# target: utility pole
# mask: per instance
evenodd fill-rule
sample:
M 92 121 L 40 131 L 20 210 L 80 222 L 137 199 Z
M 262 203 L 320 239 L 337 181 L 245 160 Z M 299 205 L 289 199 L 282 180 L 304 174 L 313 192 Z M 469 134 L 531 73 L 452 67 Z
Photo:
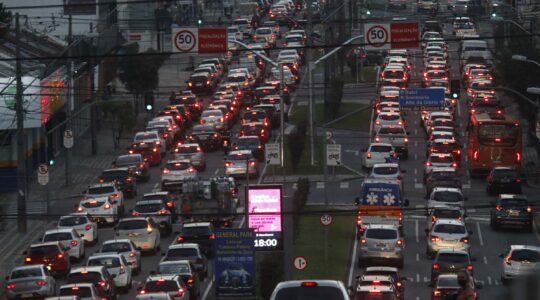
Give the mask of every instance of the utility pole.
M 68 87 L 67 91 L 68 95 L 66 118 L 67 118 L 67 124 L 66 129 L 71 130 L 72 126 L 72 112 L 74 104 L 73 101 L 74 101 L 73 86 L 73 63 L 71 59 L 71 48 L 70 48 L 72 41 L 72 15 L 69 13 L 68 34 L 67 40 L 68 48 L 65 69 L 66 67 Z M 70 169 L 71 149 L 66 149 L 65 177 L 65 185 L 68 186 L 71 184 L 70 173 Z
M 16 50 L 16 96 L 17 140 L 17 196 L 17 220 L 18 232 L 26 233 L 27 229 L 26 206 L 27 185 L 26 176 L 27 178 L 26 159 L 26 133 L 24 127 L 23 87 L 22 84 L 22 71 L 20 49 L 20 30 L 19 15 L 17 12 L 15 17 L 16 27 L 16 38 L 15 42 Z
M 91 108 L 90 106 L 91 138 L 91 154 L 96 156 L 97 152 L 97 132 L 96 128 L 97 118 L 97 111 L 95 95 L 95 90 L 96 86 L 95 81 L 95 61 L 94 57 L 95 53 L 94 50 L 93 23 L 90 23 L 90 32 L 92 37 L 90 39 L 90 52 L 91 56 L 90 60 L 91 74 L 90 102 Z
M 312 167 L 315 163 L 314 154 L 314 144 L 315 134 L 314 125 L 315 121 L 314 108 L 315 104 L 313 100 L 313 69 L 315 67 L 312 62 L 313 58 L 313 35 L 312 12 L 312 3 L 306 1 L 307 9 L 307 32 L 308 36 L 307 45 L 307 51 L 306 55 L 307 61 L 308 82 L 309 88 L 308 87 L 309 95 L 309 127 L 310 149 L 310 159 Z

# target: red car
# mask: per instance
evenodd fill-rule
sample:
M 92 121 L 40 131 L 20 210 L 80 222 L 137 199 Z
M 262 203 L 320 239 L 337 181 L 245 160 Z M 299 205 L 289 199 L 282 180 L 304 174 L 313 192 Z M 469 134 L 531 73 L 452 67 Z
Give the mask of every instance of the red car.
M 153 141 L 141 141 L 143 142 L 133 143 L 132 145 L 128 150 L 129 154 L 134 154 L 138 153 L 142 155 L 145 161 L 149 163 L 149 165 L 153 166 L 160 165 L 162 157 L 161 156 L 161 151 L 160 146 Z
M 25 255 L 24 264 L 26 265 L 43 264 L 53 273 L 64 275 L 68 274 L 70 270 L 70 260 L 69 255 L 66 249 L 62 247 L 58 240 L 53 242 L 48 242 L 36 244 L 32 244 L 23 254 Z

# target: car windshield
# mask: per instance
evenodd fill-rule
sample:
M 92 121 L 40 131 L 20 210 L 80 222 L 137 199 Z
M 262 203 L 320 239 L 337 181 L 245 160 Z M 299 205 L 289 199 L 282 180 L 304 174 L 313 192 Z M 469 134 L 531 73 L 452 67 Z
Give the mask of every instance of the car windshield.
M 195 145 L 191 146 L 184 146 L 178 147 L 178 153 L 188 154 L 192 153 L 195 153 L 199 151 L 199 147 Z
M 370 148 L 370 152 L 382 152 L 387 153 L 393 151 L 392 146 L 380 145 L 372 145 Z
M 504 207 L 526 207 L 528 204 L 526 200 L 522 199 L 501 199 L 500 204 Z
M 88 223 L 88 221 L 87 217 L 83 216 L 70 216 L 66 217 L 62 217 L 59 221 L 58 226 L 73 226 L 82 225 Z
M 129 230 L 142 229 L 146 229 L 148 226 L 148 222 L 145 220 L 126 220 L 119 222 L 118 229 L 121 230 Z
M 222 111 L 220 110 L 205 110 L 207 111 L 203 111 L 201 115 L 201 118 L 209 118 L 222 117 Z
M 59 241 L 71 240 L 72 238 L 72 234 L 68 232 L 64 233 L 65 232 L 62 232 L 58 233 L 54 233 L 46 234 L 43 239 L 44 242 Z
M 452 163 L 453 161 L 453 157 L 448 155 L 436 155 L 434 156 L 430 156 L 430 158 L 431 162 L 436 163 Z
M 59 249 L 57 245 L 46 245 L 48 246 L 43 246 L 31 247 L 27 253 L 31 256 L 45 256 L 54 255 L 58 253 L 59 253 Z
M 110 186 L 103 186 L 101 187 L 92 187 L 88 189 L 87 193 L 89 194 L 96 195 L 103 194 L 114 193 L 115 191 L 114 187 Z
M 256 149 L 259 145 L 259 139 L 256 137 L 252 138 L 250 138 L 240 139 L 236 141 L 236 144 L 239 149 Z
M 71 295 L 80 297 L 82 299 L 92 299 L 92 292 L 90 287 L 80 287 L 76 286 L 78 287 L 65 288 L 61 288 L 60 291 L 60 296 L 71 296 Z
M 438 256 L 438 260 L 439 262 L 458 263 L 462 262 L 466 263 L 469 262 L 469 258 L 466 254 L 456 253 L 439 253 Z
M 378 175 L 390 175 L 397 174 L 398 172 L 398 168 L 396 167 L 374 167 L 373 170 L 373 174 Z
M 377 229 L 371 228 L 366 231 L 365 237 L 367 238 L 378 239 L 397 239 L 398 235 L 396 230 L 388 229 Z
M 178 285 L 175 281 L 169 280 L 160 279 L 160 280 L 149 281 L 145 283 L 144 290 L 146 293 L 159 292 L 165 292 L 174 291 L 178 290 L 179 286 Z
M 160 264 L 159 267 L 159 273 L 164 274 L 190 274 L 190 269 L 188 264 L 182 263 L 175 263 L 173 264 Z
M 459 202 L 463 201 L 463 197 L 460 193 L 456 192 L 448 191 L 436 191 L 433 196 L 433 200 L 437 201 L 448 202 Z
M 492 175 L 492 178 L 496 179 L 509 178 L 514 178 L 518 177 L 518 173 L 517 170 L 507 169 L 497 169 L 499 170 L 495 170 Z
M 285 38 L 285 42 L 290 43 L 299 42 L 299 43 L 303 42 L 303 37 L 301 36 L 290 36 Z
M 172 248 L 174 249 L 169 249 L 166 256 L 170 261 L 171 259 L 172 258 L 178 258 L 197 257 L 198 253 L 197 249 L 193 248 Z
M 250 160 L 252 157 L 253 156 L 249 153 L 241 153 L 237 154 L 234 154 L 228 155 L 227 160 L 236 161 L 243 161 Z
M 207 235 L 211 235 L 212 233 L 211 229 L 207 226 L 197 226 L 195 227 L 183 227 L 182 231 L 182 235 L 187 237 L 192 236 Z
M 436 172 L 431 172 L 431 178 L 434 180 L 444 180 L 455 179 L 456 177 L 455 172 L 445 171 L 438 171 Z
M 165 168 L 169 170 L 178 171 L 186 170 L 190 168 L 190 163 L 188 162 L 176 162 L 172 163 L 167 163 L 167 164 Z
M 132 249 L 129 243 L 123 242 L 120 242 L 116 243 L 112 243 L 104 244 L 102 247 L 100 252 L 128 252 L 132 250 Z
M 137 133 L 135 136 L 134 140 L 137 141 L 149 139 L 157 139 L 159 138 L 157 133 L 147 132 L 149 133 Z
M 335 287 L 323 286 L 318 286 L 316 287 L 294 287 L 284 288 L 278 291 L 276 294 L 275 300 L 326 300 L 330 299 L 335 300 L 348 300 L 339 289 Z
M 513 261 L 525 262 L 523 261 L 531 262 L 536 262 L 540 261 L 540 253 L 537 251 L 529 249 L 518 249 L 520 250 L 516 250 L 512 251 L 511 258 L 512 262 Z
M 389 71 L 384 71 L 383 75 L 384 79 L 402 79 L 404 76 L 405 75 L 403 71 L 393 70 Z
M 193 129 L 192 133 L 195 134 L 213 134 L 214 132 L 214 127 L 210 125 L 208 126 L 195 126 Z
M 508 146 L 513 146 L 517 142 L 520 130 L 519 131 L 519 127 L 514 124 L 482 124 L 478 126 L 478 138 L 481 144 L 487 145 Z
M 83 271 L 83 272 L 70 273 L 68 276 L 67 281 L 68 284 L 77 283 L 96 283 L 102 280 L 102 275 L 98 272 L 87 271 Z
M 457 288 L 459 287 L 458 279 L 457 281 L 457 276 L 439 276 L 437 283 L 438 288 L 439 287 L 452 288 L 454 287 Z
M 404 129 L 400 127 L 384 127 L 379 130 L 378 134 L 405 134 Z
M 12 271 L 11 276 L 10 274 L 10 279 L 16 279 L 30 277 L 39 277 L 43 275 L 41 268 L 37 267 L 35 268 L 28 268 L 16 270 Z
M 101 174 L 100 178 L 106 181 L 111 181 L 117 179 L 121 179 L 129 176 L 129 171 L 125 170 L 115 170 L 113 171 L 106 171 Z
M 156 212 L 160 211 L 163 207 L 163 205 L 161 204 L 141 204 L 135 206 L 134 211 L 141 213 L 149 213 Z
M 116 268 L 121 266 L 120 259 L 117 257 L 100 257 L 96 258 L 89 258 L 87 266 L 104 266 L 107 268 Z
M 453 234 L 462 234 L 466 233 L 465 227 L 461 225 L 451 224 L 439 224 L 435 226 L 434 231 L 435 232 Z
M 400 119 L 400 116 L 396 114 L 381 114 L 377 117 L 379 117 L 379 119 L 386 121 L 394 121 Z
M 132 165 L 142 163 L 141 156 L 139 155 L 125 155 L 117 158 L 115 162 L 115 165 L 121 166 L 128 165 Z

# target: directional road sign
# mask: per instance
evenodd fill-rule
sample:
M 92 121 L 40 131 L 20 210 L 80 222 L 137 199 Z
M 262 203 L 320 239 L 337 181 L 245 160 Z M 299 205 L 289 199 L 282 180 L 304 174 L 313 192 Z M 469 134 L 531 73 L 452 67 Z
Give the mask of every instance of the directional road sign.
M 445 96 L 445 90 L 442 88 L 419 88 L 417 89 L 408 89 L 399 91 L 399 104 L 401 110 L 429 110 L 438 109 L 444 106 Z
M 308 264 L 306 258 L 302 256 L 299 256 L 294 258 L 293 263 L 294 267 L 298 270 L 303 270 L 307 268 Z
M 172 51 L 176 53 L 226 53 L 227 49 L 227 33 L 226 28 L 172 28 Z

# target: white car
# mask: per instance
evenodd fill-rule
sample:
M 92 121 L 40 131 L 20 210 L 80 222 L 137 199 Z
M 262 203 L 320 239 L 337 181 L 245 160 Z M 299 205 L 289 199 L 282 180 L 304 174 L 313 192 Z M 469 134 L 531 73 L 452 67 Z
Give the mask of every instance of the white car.
M 232 39 L 231 38 L 238 41 L 242 41 L 244 37 L 244 35 L 243 33 L 238 26 L 229 26 L 227 29 L 228 39 Z
M 499 257 L 503 258 L 502 267 L 501 281 L 506 284 L 509 280 L 519 278 L 520 276 L 532 274 L 538 274 L 540 263 L 540 247 L 531 245 L 512 245 Z
M 167 293 L 155 292 L 157 293 L 152 293 L 138 294 L 135 299 L 136 300 L 173 300 L 174 298 L 170 295 Z
M 429 211 L 426 214 L 427 218 L 426 227 L 429 231 L 438 219 L 445 219 L 458 220 L 460 221 L 464 219 L 461 209 L 453 207 L 447 206 L 437 206 L 427 210 Z
M 427 234 L 427 240 L 426 253 L 428 257 L 434 257 L 439 250 L 448 248 L 459 249 L 469 251 L 470 245 L 469 233 L 463 221 L 459 220 L 445 219 L 438 219 L 433 225 L 430 230 L 426 230 Z
M 173 189 L 182 189 L 182 186 L 185 181 L 193 180 L 197 178 L 197 171 L 191 164 L 189 160 L 169 160 L 163 169 L 162 174 L 161 184 L 162 190 Z
M 158 225 L 153 220 L 151 217 L 134 217 L 132 218 L 127 218 L 121 219 L 116 227 L 116 236 L 120 239 L 130 239 L 140 251 L 144 251 L 156 253 L 160 250 L 160 234 Z
M 178 160 L 184 159 L 188 159 L 193 166 L 199 171 L 204 171 L 206 167 L 205 155 L 198 143 L 186 143 L 184 144 L 178 145 L 174 151 L 174 158 Z
M 82 213 L 74 213 L 65 216 L 61 216 L 57 224 L 57 228 L 61 229 L 66 228 L 71 228 L 75 229 L 77 233 L 81 235 L 82 239 L 89 244 L 94 244 L 98 242 L 98 228 L 97 223 L 93 222 L 90 218 L 88 212 Z
M 116 287 L 129 291 L 132 285 L 132 269 L 129 264 L 125 258 L 122 254 L 112 253 L 98 253 L 89 257 L 87 261 L 87 266 L 103 266 L 106 268 L 110 275 L 114 275 L 114 282 Z
M 301 58 L 296 49 L 286 49 L 280 51 L 276 60 L 279 62 L 285 59 L 285 57 L 289 57 L 293 56 L 296 62 L 297 61 L 299 63 L 301 62 Z
M 44 242 L 50 242 L 57 241 L 64 247 L 69 248 L 68 253 L 70 257 L 75 259 L 79 261 L 85 258 L 85 249 L 84 242 L 74 228 L 63 228 L 61 229 L 53 229 L 45 231 L 41 241 Z
M 283 77 L 284 83 L 288 86 L 294 85 L 298 79 L 298 77 L 292 73 L 288 66 L 283 66 Z M 281 72 L 280 67 L 274 67 L 271 69 L 271 73 L 270 77 L 272 80 L 276 80 L 281 81 Z
M 260 27 L 255 30 L 253 37 L 253 38 L 255 42 L 266 43 L 267 47 L 272 47 L 275 45 L 276 41 L 276 37 L 272 29 L 273 28 L 265 27 Z
M 75 299 L 86 300 L 99 300 L 104 299 L 100 297 L 100 296 L 98 291 L 93 283 L 78 283 L 74 284 L 68 284 L 60 286 L 59 297 L 66 296 L 79 296 Z M 68 298 L 59 298 L 62 299 L 70 299 Z
M 38 265 L 30 265 L 18 266 L 12 269 L 8 276 L 6 276 L 5 287 L 5 295 L 8 300 L 10 300 L 30 298 L 30 296 L 35 296 L 46 297 L 55 295 L 57 285 L 55 280 L 43 263 Z
M 465 205 L 464 201 L 467 199 L 462 193 L 461 189 L 457 188 L 439 187 L 434 187 L 427 201 L 427 205 L 428 209 L 433 208 L 439 206 L 447 206 L 452 207 L 459 208 L 462 216 L 465 216 Z
M 132 269 L 134 274 L 139 274 L 142 268 L 141 263 L 141 253 L 132 241 L 128 239 L 116 239 L 103 242 L 102 246 L 96 253 L 115 253 L 123 255 L 125 259 Z
M 395 151 L 394 147 L 390 144 L 384 143 L 371 143 L 363 155 L 362 160 L 362 168 L 372 168 L 375 164 L 380 163 L 386 163 L 391 157 L 395 156 Z
M 442 167 L 446 167 L 451 168 L 458 169 L 458 164 L 455 159 L 453 155 L 450 153 L 430 153 L 425 164 L 424 171 L 424 178 L 426 178 L 433 168 Z
M 78 212 L 83 212 L 88 214 L 92 220 L 98 223 L 113 224 L 117 222 L 119 218 L 120 214 L 119 207 L 117 200 L 112 200 L 108 197 L 102 197 L 89 198 L 81 200 L 77 209 Z
M 226 129 L 225 127 L 225 123 L 224 116 L 222 111 L 218 109 L 213 109 L 209 110 L 204 110 L 201 114 L 200 119 L 200 123 L 202 124 L 209 125 L 213 125 L 215 129 L 220 130 Z
M 169 294 L 173 299 L 178 300 L 183 300 L 190 299 L 189 291 L 184 283 L 182 278 L 178 275 L 164 275 L 158 274 L 156 275 L 150 275 L 145 282 L 144 286 L 141 290 L 141 294 L 160 292 Z
M 374 131 L 376 132 L 383 126 L 393 125 L 396 126 L 403 126 L 404 122 L 400 114 L 401 113 L 391 112 L 382 112 L 377 115 L 377 116 L 375 120 L 374 127 Z
M 402 176 L 405 171 L 400 169 L 399 164 L 397 163 L 378 163 L 373 165 L 373 167 L 369 176 L 371 178 L 380 178 L 385 179 L 402 180 Z
M 170 234 L 172 231 L 172 213 L 170 210 L 171 208 L 167 207 L 167 203 L 161 199 L 153 199 L 151 200 L 140 200 L 136 202 L 135 206 L 132 211 L 132 216 L 147 216 L 152 217 L 155 222 L 159 225 L 162 234 Z
M 157 131 L 143 131 L 141 132 L 137 132 L 134 137 L 133 142 L 134 143 L 136 143 L 150 140 L 156 142 L 156 144 L 161 145 L 160 149 L 162 157 L 166 155 L 166 143 L 165 139 L 162 138 Z
M 112 203 L 116 206 L 118 206 L 118 210 L 121 215 L 124 209 L 124 194 L 122 190 L 118 186 L 115 182 L 108 182 L 106 183 L 102 183 L 89 185 L 87 189 L 83 193 L 83 199 L 103 197 L 107 197 L 111 203 L 116 200 L 116 203 Z

